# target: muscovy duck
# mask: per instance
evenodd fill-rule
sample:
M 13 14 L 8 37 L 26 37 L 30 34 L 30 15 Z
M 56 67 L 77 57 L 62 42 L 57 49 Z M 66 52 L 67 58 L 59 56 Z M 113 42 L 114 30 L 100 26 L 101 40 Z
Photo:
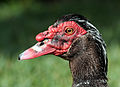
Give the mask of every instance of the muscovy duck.
M 36 36 L 36 40 L 39 42 L 34 45 L 34 46 L 28 49 L 19 55 L 19 60 L 22 60 L 31 59 L 44 55 L 49 54 L 53 54 L 59 56 L 64 59 L 69 61 L 69 64 L 73 79 L 73 82 L 72 87 L 108 87 L 107 80 L 107 61 L 106 46 L 104 41 L 101 36 L 101 35 L 95 26 L 90 23 L 92 22 L 89 21 L 83 16 L 76 14 L 69 14 L 60 18 L 44 32 L 40 33 Z

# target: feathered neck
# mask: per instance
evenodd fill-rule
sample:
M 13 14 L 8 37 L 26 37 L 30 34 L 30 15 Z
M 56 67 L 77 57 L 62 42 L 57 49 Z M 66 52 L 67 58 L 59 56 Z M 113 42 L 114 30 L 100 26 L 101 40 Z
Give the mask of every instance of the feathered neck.
M 107 84 L 107 76 L 106 78 L 107 71 L 106 67 L 107 67 L 104 57 L 105 56 L 103 51 L 104 51 L 103 47 L 102 47 L 101 43 L 100 43 L 94 38 L 92 34 L 88 33 L 88 34 L 82 36 L 73 42 L 73 43 L 70 48 L 68 54 L 67 52 L 67 56 L 69 60 L 69 64 L 73 79 L 73 86 L 71 87 L 108 87 Z

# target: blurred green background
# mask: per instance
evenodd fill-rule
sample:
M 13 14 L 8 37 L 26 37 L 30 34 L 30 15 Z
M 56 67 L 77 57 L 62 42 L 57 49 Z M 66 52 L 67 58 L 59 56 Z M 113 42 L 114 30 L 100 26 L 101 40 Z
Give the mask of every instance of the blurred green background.
M 57 18 L 70 13 L 76 13 L 81 14 L 87 17 L 99 30 L 102 34 L 105 41 L 106 40 L 109 63 L 108 75 L 109 83 L 110 87 L 120 87 L 120 68 L 119 70 L 120 64 L 120 17 L 120 0 L 58 0 L 5 0 L 0 0 L 0 87 L 71 87 L 72 83 L 72 79 L 68 64 L 68 62 L 60 58 L 53 55 L 50 55 L 42 56 L 38 58 L 30 60 L 21 61 L 17 61 L 17 58 L 19 54 L 20 53 L 31 46 L 36 43 L 35 38 L 35 37 L 38 33 L 43 31 L 47 29 L 50 25 L 54 23 Z

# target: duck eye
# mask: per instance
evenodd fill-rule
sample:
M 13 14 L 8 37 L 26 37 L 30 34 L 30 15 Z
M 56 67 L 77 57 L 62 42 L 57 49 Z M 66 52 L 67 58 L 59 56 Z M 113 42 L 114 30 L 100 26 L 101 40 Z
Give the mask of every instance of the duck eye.
M 64 31 L 68 34 L 72 34 L 74 32 L 73 28 L 68 28 Z

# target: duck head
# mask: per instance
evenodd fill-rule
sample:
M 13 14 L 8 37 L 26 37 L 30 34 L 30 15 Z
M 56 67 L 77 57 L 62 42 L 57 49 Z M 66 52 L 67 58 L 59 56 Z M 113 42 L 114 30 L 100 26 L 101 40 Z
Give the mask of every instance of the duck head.
M 33 46 L 26 50 L 22 53 L 19 56 L 19 60 L 23 60 L 36 58 L 40 56 L 48 54 L 52 54 L 60 56 L 62 56 L 68 52 L 70 47 L 74 40 L 75 40 L 83 35 L 85 35 L 90 28 L 91 27 L 95 28 L 94 27 L 86 18 L 80 15 L 74 14 L 68 14 L 70 15 L 66 15 L 60 18 L 52 25 L 48 28 L 49 29 L 41 33 L 39 33 L 36 37 L 37 43 Z

